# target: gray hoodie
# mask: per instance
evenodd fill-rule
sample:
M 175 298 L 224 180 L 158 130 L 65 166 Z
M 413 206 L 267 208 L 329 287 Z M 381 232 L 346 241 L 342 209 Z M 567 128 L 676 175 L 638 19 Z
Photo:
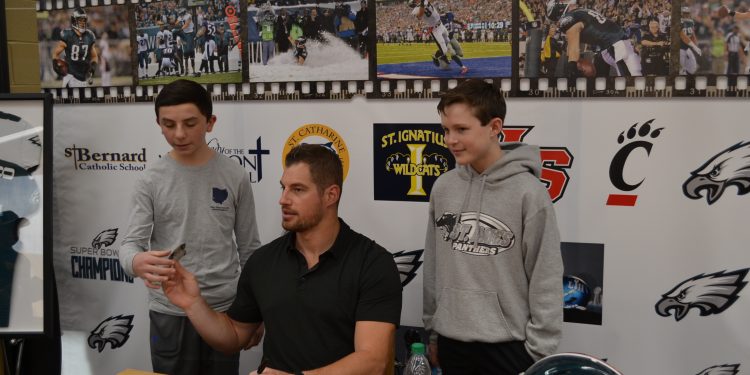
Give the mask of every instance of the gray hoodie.
M 527 351 L 535 361 L 555 351 L 561 334 L 562 316 L 562 264 L 559 235 L 553 206 L 545 186 L 539 179 L 541 164 L 538 147 L 517 143 L 500 143 L 503 156 L 480 175 L 469 166 L 461 165 L 439 177 L 432 189 L 425 247 L 423 316 L 426 329 L 432 331 L 431 340 L 435 340 L 438 334 L 460 341 L 493 343 L 524 340 Z

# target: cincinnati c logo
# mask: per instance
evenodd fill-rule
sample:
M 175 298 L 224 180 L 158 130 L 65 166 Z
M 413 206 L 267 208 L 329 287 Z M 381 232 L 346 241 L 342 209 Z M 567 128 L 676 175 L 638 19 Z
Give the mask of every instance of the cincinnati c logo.
M 625 181 L 623 173 L 626 162 L 634 150 L 639 149 L 644 149 L 649 157 L 653 146 L 653 144 L 647 138 L 656 139 L 664 128 L 660 128 L 652 129 L 651 125 L 655 119 L 651 119 L 638 127 L 638 123 L 633 125 L 625 132 L 621 132 L 617 140 L 618 144 L 626 143 L 614 156 L 610 164 L 609 173 L 609 178 L 614 187 L 622 191 L 630 192 L 636 189 L 643 183 L 644 179 L 636 183 L 629 183 Z M 628 194 L 610 194 L 606 204 L 612 206 L 635 206 L 638 195 Z

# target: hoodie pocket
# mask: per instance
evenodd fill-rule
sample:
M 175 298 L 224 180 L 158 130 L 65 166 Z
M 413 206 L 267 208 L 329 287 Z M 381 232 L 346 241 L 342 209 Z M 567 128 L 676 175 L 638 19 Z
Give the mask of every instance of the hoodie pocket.
M 464 341 L 476 341 L 491 342 L 506 341 L 512 337 L 509 327 L 501 308 L 498 294 L 492 291 L 472 290 L 464 290 L 452 288 L 443 288 L 434 319 L 434 326 L 436 331 L 445 336 Z

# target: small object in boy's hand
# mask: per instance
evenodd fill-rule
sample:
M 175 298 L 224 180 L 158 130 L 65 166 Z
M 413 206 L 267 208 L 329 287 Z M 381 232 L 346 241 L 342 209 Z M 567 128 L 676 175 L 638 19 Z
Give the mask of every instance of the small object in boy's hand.
M 186 251 L 185 246 L 187 246 L 183 243 L 172 251 L 168 258 L 172 260 L 178 261 L 183 257 L 186 255 Z

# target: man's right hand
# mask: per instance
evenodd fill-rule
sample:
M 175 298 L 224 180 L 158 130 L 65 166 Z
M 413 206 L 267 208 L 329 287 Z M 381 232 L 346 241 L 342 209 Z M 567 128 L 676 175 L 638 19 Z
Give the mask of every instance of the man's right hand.
M 170 250 L 159 250 L 157 251 L 147 251 L 138 253 L 133 259 L 133 272 L 139 277 L 144 280 L 144 284 L 148 287 L 154 289 L 160 289 L 159 283 L 166 281 L 170 275 L 174 274 L 173 261 L 166 258 L 170 254 Z
M 193 274 L 188 271 L 177 261 L 174 263 L 174 274 L 166 281 L 162 282 L 162 288 L 169 301 L 187 312 L 190 307 L 201 301 L 200 289 L 197 280 Z

